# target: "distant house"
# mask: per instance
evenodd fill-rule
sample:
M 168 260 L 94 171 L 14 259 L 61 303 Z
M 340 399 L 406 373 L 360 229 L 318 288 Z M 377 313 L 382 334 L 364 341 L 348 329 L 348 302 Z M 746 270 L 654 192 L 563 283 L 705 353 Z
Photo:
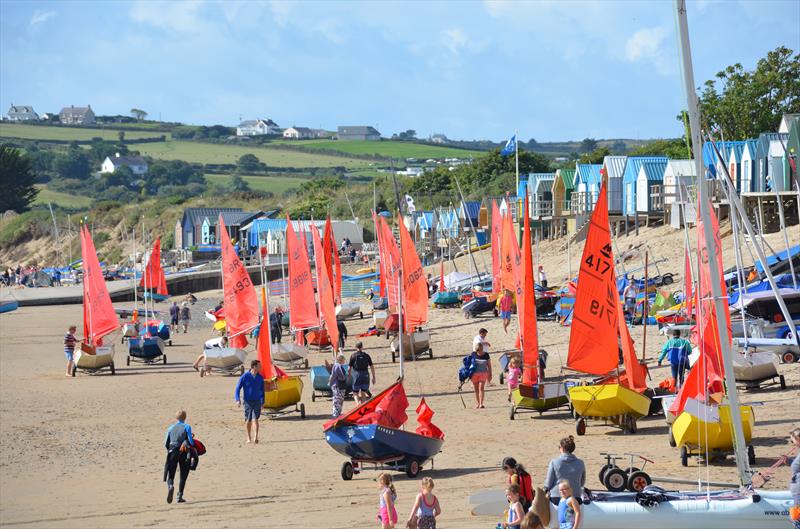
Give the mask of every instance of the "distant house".
M 39 116 L 34 110 L 32 106 L 22 105 L 15 105 L 11 104 L 10 108 L 7 114 L 8 119 L 11 121 L 29 121 L 38 120 Z
M 380 133 L 374 128 L 370 126 L 339 126 L 336 135 L 336 139 L 343 140 L 378 141 L 381 137 Z
M 258 119 L 254 120 L 246 120 L 241 122 L 237 127 L 236 132 L 237 136 L 248 136 L 271 135 L 280 134 L 280 129 L 278 125 L 270 119 Z
M 95 115 L 89 104 L 85 107 L 79 107 L 71 106 L 62 108 L 59 114 L 59 119 L 62 124 L 75 125 L 90 125 L 95 123 Z
M 798 167 L 797 169 L 798 155 L 800 152 L 800 119 L 796 119 L 791 125 L 789 131 L 786 143 L 787 155 L 785 158 L 785 165 L 784 170 L 786 175 L 788 175 L 790 182 L 798 180 Z
M 534 173 L 529 175 L 529 199 L 531 206 L 529 210 L 531 218 L 549 217 L 553 215 L 553 200 L 552 187 L 557 173 Z
M 335 135 L 331 132 L 324 129 L 312 129 L 313 137 L 316 138 L 330 138 Z
M 433 143 L 442 144 L 447 142 L 448 138 L 443 134 L 433 134 L 430 138 L 430 142 Z
M 239 240 L 239 228 L 264 215 L 262 212 L 246 212 L 239 208 L 186 208 L 181 219 L 177 224 L 175 237 L 176 247 L 187 249 L 193 246 L 210 245 L 219 245 L 218 222 L 219 216 L 221 215 L 232 240 Z
M 140 156 L 121 156 L 120 153 L 116 153 L 114 157 L 106 157 L 101 166 L 101 173 L 114 173 L 117 168 L 124 166 L 126 166 L 130 168 L 134 175 L 145 175 L 148 170 L 148 166 L 145 160 Z
M 312 129 L 304 127 L 290 127 L 283 131 L 283 137 L 289 139 L 305 139 L 312 138 L 316 135 Z

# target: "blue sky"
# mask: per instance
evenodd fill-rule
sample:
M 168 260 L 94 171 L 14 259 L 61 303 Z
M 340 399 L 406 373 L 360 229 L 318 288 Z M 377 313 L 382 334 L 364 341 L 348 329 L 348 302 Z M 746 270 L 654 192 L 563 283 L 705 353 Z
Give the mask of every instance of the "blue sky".
M 91 104 L 98 114 L 126 114 L 134 107 L 146 110 L 152 117 L 189 123 L 234 125 L 242 118 L 269 117 L 285 128 L 294 125 L 334 129 L 338 125 L 374 125 L 385 135 L 414 128 L 421 137 L 438 131 L 458 139 L 505 139 L 518 129 L 521 138 L 542 141 L 613 137 L 642 138 L 678 136 L 682 126 L 674 119 L 683 101 L 672 1 L 612 1 L 360 2 L 111 2 L 46 2 L 1 0 L 0 5 L 0 106 L 31 103 L 38 112 L 57 111 L 63 106 Z M 800 0 L 690 0 L 688 7 L 697 85 L 728 65 L 739 62 L 749 69 L 768 51 L 782 44 L 800 50 Z

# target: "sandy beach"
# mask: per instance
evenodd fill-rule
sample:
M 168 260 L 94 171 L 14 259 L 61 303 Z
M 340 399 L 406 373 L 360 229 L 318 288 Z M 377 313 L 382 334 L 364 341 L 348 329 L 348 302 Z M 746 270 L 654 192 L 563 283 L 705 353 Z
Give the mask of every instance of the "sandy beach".
M 125 365 L 126 350 L 115 333 L 117 374 L 65 376 L 61 340 L 69 324 L 81 324 L 81 306 L 24 307 L 0 317 L 0 525 L 7 527 L 245 527 L 344 528 L 377 526 L 377 472 L 367 471 L 346 482 L 339 475 L 344 459 L 327 446 L 321 429 L 332 408 L 327 398 L 311 402 L 311 385 L 306 372 L 303 399 L 308 415 L 304 421 L 297 414 L 262 422 L 261 445 L 246 445 L 240 410 L 233 405 L 235 378 L 216 374 L 202 380 L 190 366 L 212 333 L 200 310 L 219 299 L 219 292 L 205 292 L 194 309 L 191 332 L 177 335 L 167 349 L 168 365 Z M 447 434 L 442 452 L 435 459 L 435 469 L 422 472 L 434 478 L 443 513 L 438 526 L 446 528 L 492 527 L 498 520 L 472 517 L 466 499 L 475 492 L 504 487 L 500 459 L 511 454 L 526 466 L 540 485 L 560 438 L 574 433 L 574 424 L 566 410 L 509 419 L 505 386 L 498 386 L 496 356 L 494 384 L 488 391 L 486 409 L 476 411 L 470 387 L 463 393 L 466 409 L 457 392 L 457 369 L 479 327 L 487 327 L 493 352 L 511 349 L 515 338 L 502 332 L 501 320 L 488 317 L 466 320 L 459 309 L 430 310 L 433 358 L 407 364 L 406 387 L 410 403 L 408 427 L 416 427 L 414 408 L 423 394 L 436 413 L 433 421 Z M 578 438 L 576 454 L 587 463 L 587 487 L 599 490 L 597 472 L 604 462 L 600 452 L 638 452 L 655 461 L 651 475 L 737 483 L 733 459 L 706 467 L 693 458 L 686 469 L 680 466 L 678 449 L 669 447 L 665 419 L 656 416 L 641 419 L 635 436 L 592 422 L 585 436 Z M 764 469 L 789 450 L 788 431 L 800 423 L 800 371 L 797 365 L 780 365 L 789 387 L 740 393 L 744 402 L 754 404 L 756 424 L 753 440 L 757 456 L 756 469 Z M 178 409 L 185 409 L 196 436 L 209 447 L 197 471 L 191 474 L 186 491 L 187 505 L 167 505 L 162 477 L 164 433 Z M 566 359 L 570 329 L 553 322 L 539 322 L 539 344 L 550 353 L 548 374 L 556 374 Z M 379 389 L 394 381 L 398 373 L 383 336 L 363 339 L 376 364 Z M 553 283 L 561 283 L 567 269 L 561 243 L 544 243 L 540 251 Z M 420 482 L 395 473 L 399 512 L 402 526 Z M 655 358 L 664 340 L 652 326 L 648 329 L 646 350 L 654 385 L 669 374 L 669 366 L 655 367 Z M 370 311 L 364 302 L 365 318 L 348 321 L 348 355 L 357 335 L 368 328 Z M 767 488 L 787 488 L 788 467 L 778 469 Z M 664 268 L 676 272 L 683 268 L 674 250 Z M 312 365 L 321 364 L 331 353 L 315 352 L 309 356 Z M 633 327 L 632 334 L 641 355 L 642 327 Z M 573 248 L 573 273 L 577 273 L 577 248 Z M 658 233 L 652 232 L 649 244 L 659 244 Z M 678 234 L 671 232 L 669 248 L 673 248 Z

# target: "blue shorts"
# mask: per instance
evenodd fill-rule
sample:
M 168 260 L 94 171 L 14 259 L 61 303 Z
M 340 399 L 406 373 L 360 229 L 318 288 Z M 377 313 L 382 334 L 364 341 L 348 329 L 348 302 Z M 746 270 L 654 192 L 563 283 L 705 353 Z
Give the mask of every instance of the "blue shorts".
M 65 350 L 64 353 L 67 360 L 67 361 L 72 362 L 74 361 L 74 350 L 72 351 Z
M 504 319 L 510 319 L 511 317 L 511 311 L 501 311 L 500 314 L 501 318 Z
M 357 392 L 360 391 L 369 391 L 370 379 L 369 372 L 367 371 L 360 372 L 356 371 L 352 386 L 353 391 Z
M 254 401 L 243 400 L 244 415 L 245 421 L 251 421 L 259 419 L 261 412 L 261 408 L 262 404 L 261 401 Z

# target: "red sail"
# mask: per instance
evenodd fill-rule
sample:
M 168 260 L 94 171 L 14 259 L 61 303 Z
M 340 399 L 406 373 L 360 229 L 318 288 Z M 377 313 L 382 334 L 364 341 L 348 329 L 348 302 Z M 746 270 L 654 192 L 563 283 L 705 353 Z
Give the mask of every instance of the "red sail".
M 222 258 L 223 294 L 227 330 L 231 347 L 243 349 L 247 345 L 246 333 L 258 325 L 259 320 L 257 295 L 249 274 L 237 255 L 233 246 L 221 215 L 218 224 Z
M 444 270 L 444 259 L 442 259 L 440 263 L 440 277 L 438 289 L 439 292 L 443 292 L 445 291 Z
M 402 381 L 399 380 L 367 402 L 344 414 L 327 422 L 322 426 L 325 431 L 344 424 L 357 424 L 361 425 L 376 424 L 392 428 L 398 428 L 404 424 L 408 418 L 405 411 L 408 405 Z
M 691 318 L 693 310 L 692 304 L 693 302 L 693 289 L 692 274 L 689 256 L 689 249 L 685 247 L 685 259 L 684 282 L 684 305 L 687 318 Z
M 266 381 L 276 377 L 277 375 L 272 362 L 271 351 L 271 339 L 270 332 L 271 332 L 269 319 L 270 317 L 268 306 L 266 299 L 266 289 L 262 284 L 262 319 L 260 324 L 257 345 L 257 357 L 261 364 L 261 372 L 262 376 Z
M 417 420 L 419 425 L 416 429 L 417 434 L 433 438 L 444 439 L 444 432 L 431 422 L 434 412 L 427 403 L 423 397 L 416 409 L 417 415 Z
M 492 257 L 493 292 L 496 293 L 500 292 L 501 288 L 502 255 L 501 251 L 502 229 L 502 217 L 495 201 L 492 199 L 492 216 L 491 235 Z
M 323 239 L 323 250 L 325 257 L 325 263 L 329 278 L 333 286 L 333 298 L 335 306 L 341 304 L 342 278 L 341 267 L 333 230 L 330 217 L 328 216 L 326 221 Z
M 291 327 L 296 330 L 319 327 L 319 325 L 308 255 L 305 245 L 299 240 L 291 221 L 287 215 L 287 226 L 286 233 L 287 253 L 289 265 L 289 287 Z
M 400 257 L 400 252 L 391 230 L 383 217 L 379 217 L 379 221 L 381 225 L 381 236 L 385 254 L 385 264 L 387 291 L 388 300 L 390 309 L 399 307 L 398 290 L 398 276 L 401 264 Z M 400 224 L 405 228 L 401 219 Z M 384 255 L 381 260 L 384 261 Z
M 338 350 L 339 335 L 335 311 L 335 307 L 333 297 L 333 289 L 324 260 L 324 251 L 317 226 L 311 226 L 315 257 L 317 274 L 317 280 L 320 309 L 323 319 L 325 329 L 327 329 L 331 342 L 334 351 Z
M 614 259 L 611 244 L 608 218 L 607 197 L 604 184 L 600 191 L 597 203 L 591 217 L 586 241 L 580 265 L 576 298 L 574 303 L 567 366 L 572 369 L 592 374 L 601 375 L 607 374 L 618 366 L 618 309 L 619 301 L 614 270 Z
M 379 281 L 379 297 L 386 297 L 386 276 L 387 272 L 383 269 L 386 262 L 384 258 L 384 252 L 380 226 L 376 213 L 373 210 L 372 215 L 375 228 L 375 239 L 378 245 L 379 263 L 378 269 Z
M 157 238 L 152 249 L 151 254 L 139 285 L 145 288 L 145 277 L 147 288 L 151 290 L 156 290 L 157 293 L 165 296 L 169 295 L 167 288 L 165 274 L 161 262 L 161 249 L 160 238 Z
M 408 333 L 412 332 L 427 322 L 428 298 L 428 288 L 425 274 L 414 244 L 402 220 L 402 216 L 398 215 L 402 254 L 402 272 L 404 292 L 402 301 L 404 330 Z
M 84 336 L 87 344 L 92 345 L 100 344 L 102 337 L 107 335 L 119 328 L 119 321 L 111 301 L 91 236 L 87 228 L 82 225 L 82 254 L 84 290 Z
M 538 383 L 538 343 L 536 315 L 534 278 L 531 237 L 527 195 L 526 194 L 525 204 L 524 227 L 522 246 L 523 271 L 522 280 L 523 295 L 519 310 L 520 314 L 520 333 L 523 356 L 523 384 L 532 385 Z
M 712 357 L 701 354 L 691 369 L 670 408 L 669 412 L 677 416 L 683 411 L 687 401 L 691 399 L 706 403 L 710 394 L 722 392 L 724 388 L 723 383 L 723 378 L 721 366 L 715 365 Z
M 644 392 L 647 388 L 646 378 L 647 376 L 647 368 L 638 361 L 633 344 L 633 341 L 625 321 L 622 303 L 618 301 L 617 306 L 617 317 L 621 346 L 623 354 L 623 360 L 625 368 L 625 375 L 620 382 L 627 387 L 640 393 Z

